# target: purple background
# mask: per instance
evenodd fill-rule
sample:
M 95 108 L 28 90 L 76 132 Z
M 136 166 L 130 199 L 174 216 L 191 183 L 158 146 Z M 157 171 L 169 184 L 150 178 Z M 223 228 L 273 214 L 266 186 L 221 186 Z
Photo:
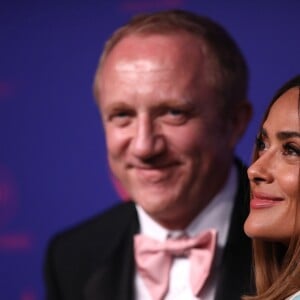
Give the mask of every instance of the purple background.
M 273 93 L 287 78 L 300 72 L 300 40 L 299 36 L 300 22 L 300 0 L 259 1 L 187 0 L 152 0 L 44 1 L 7 1 L 0 3 L 0 300 L 43 300 L 42 263 L 47 242 L 54 233 L 87 218 L 119 201 L 111 181 L 106 160 L 104 137 L 98 112 L 93 100 L 91 89 L 93 75 L 104 40 L 119 26 L 135 13 L 175 7 L 188 9 L 208 15 L 225 26 L 238 42 L 248 61 L 251 75 L 249 98 L 254 104 L 255 116 L 244 138 L 239 145 L 237 151 L 244 161 L 248 164 L 255 134 L 263 112 Z

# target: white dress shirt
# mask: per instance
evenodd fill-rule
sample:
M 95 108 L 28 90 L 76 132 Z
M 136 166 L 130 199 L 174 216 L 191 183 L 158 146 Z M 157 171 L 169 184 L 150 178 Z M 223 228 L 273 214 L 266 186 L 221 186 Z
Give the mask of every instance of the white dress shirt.
M 170 275 L 169 290 L 164 300 L 193 300 L 197 299 L 204 300 L 214 300 L 218 278 L 218 269 L 220 265 L 220 261 L 224 247 L 226 243 L 234 200 L 237 189 L 237 171 L 235 166 L 232 166 L 230 174 L 223 188 L 212 200 L 208 205 L 191 223 L 183 232 L 190 236 L 194 236 L 201 232 L 210 228 L 216 229 L 218 233 L 216 257 L 213 265 L 211 274 L 208 279 L 198 298 L 194 296 L 191 290 L 189 278 L 189 272 L 190 264 L 188 258 L 175 258 L 171 268 Z M 164 228 L 156 222 L 138 205 L 136 205 L 140 224 L 140 233 L 163 242 L 165 240 L 171 236 L 175 237 L 181 235 L 183 231 L 171 231 Z M 136 300 L 153 300 L 150 295 L 140 275 L 136 271 L 135 278 L 135 290 Z

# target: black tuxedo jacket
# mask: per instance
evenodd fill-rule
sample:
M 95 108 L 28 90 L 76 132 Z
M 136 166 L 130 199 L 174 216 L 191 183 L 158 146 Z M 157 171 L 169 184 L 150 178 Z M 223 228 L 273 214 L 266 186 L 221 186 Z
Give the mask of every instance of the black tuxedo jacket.
M 49 243 L 45 266 L 46 294 L 46 299 L 51 300 L 134 300 L 134 289 L 133 280 L 134 276 L 133 235 L 139 231 L 139 227 L 135 205 L 131 202 L 123 203 L 92 219 L 58 235 Z M 243 224 L 248 212 L 248 183 L 245 168 L 237 161 L 239 172 L 239 187 L 236 197 L 229 232 L 228 240 L 224 251 L 220 277 L 217 288 L 216 300 L 239 300 L 242 294 L 250 292 L 251 264 L 251 248 L 250 241 L 243 232 Z

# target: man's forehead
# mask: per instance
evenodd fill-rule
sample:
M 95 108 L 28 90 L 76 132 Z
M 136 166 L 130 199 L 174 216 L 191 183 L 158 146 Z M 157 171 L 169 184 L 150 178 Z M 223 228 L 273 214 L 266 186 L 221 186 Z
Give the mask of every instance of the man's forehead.
M 176 34 L 162 34 L 154 33 L 156 34 L 142 35 L 134 34 L 123 37 L 120 41 L 118 41 L 107 55 L 107 58 L 117 56 L 115 57 L 121 58 L 119 57 L 143 58 L 145 55 L 159 57 L 164 56 L 167 60 L 169 56 L 185 57 L 187 60 L 191 54 L 197 57 L 202 51 L 203 45 L 203 41 L 201 41 L 194 36 L 190 34 L 186 33 L 180 34 L 174 35 Z
M 166 71 L 172 69 L 173 69 L 172 65 L 167 65 L 166 63 L 162 63 L 158 60 L 143 58 L 133 59 L 121 59 L 115 62 L 115 66 L 114 67 L 116 71 L 121 72 L 151 72 Z

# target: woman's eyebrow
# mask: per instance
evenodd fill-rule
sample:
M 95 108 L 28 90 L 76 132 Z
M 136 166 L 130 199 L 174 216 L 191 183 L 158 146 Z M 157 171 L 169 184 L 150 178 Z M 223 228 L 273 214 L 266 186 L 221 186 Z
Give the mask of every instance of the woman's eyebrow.
M 300 133 L 296 131 L 282 131 L 276 134 L 276 135 L 279 140 L 284 140 L 286 139 L 295 137 L 300 138 Z
M 267 130 L 264 128 L 263 127 L 260 131 L 259 135 L 262 137 L 267 138 L 268 137 Z

